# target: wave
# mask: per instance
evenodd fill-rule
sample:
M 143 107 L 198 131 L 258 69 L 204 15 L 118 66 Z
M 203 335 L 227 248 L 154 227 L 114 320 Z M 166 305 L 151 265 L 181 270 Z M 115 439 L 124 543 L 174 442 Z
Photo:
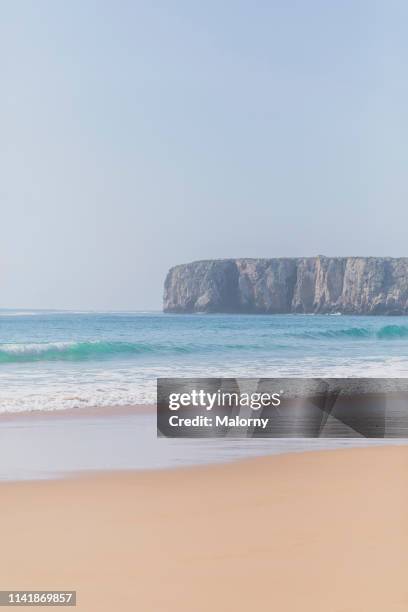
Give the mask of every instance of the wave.
M 108 359 L 117 356 L 136 355 L 167 351 L 176 352 L 188 352 L 185 347 L 178 347 L 162 345 L 156 345 L 145 343 L 118 342 L 98 341 L 88 341 L 86 342 L 61 342 L 39 343 L 5 344 L 0 344 L 0 363 L 32 362 L 41 361 L 79 361 L 95 359 Z
M 282 330 L 277 334 L 265 335 L 256 342 L 195 343 L 191 342 L 177 343 L 173 342 L 161 343 L 113 341 L 96 341 L 0 344 L 0 363 L 9 363 L 51 361 L 70 361 L 105 360 L 123 357 L 132 357 L 152 355 L 169 355 L 207 353 L 244 352 L 271 352 L 294 347 L 289 339 L 312 341 L 371 340 L 390 341 L 408 338 L 408 326 L 398 325 L 387 325 L 377 329 L 370 327 L 349 327 L 334 329 L 311 329 L 306 331 L 292 332 L 288 333 Z
M 408 337 L 408 326 L 394 325 L 387 325 L 378 329 L 359 327 L 354 327 L 338 329 L 312 330 L 304 332 L 300 334 L 291 334 L 292 336 L 301 337 L 312 339 L 340 339 L 344 338 L 357 339 L 374 339 L 385 340 L 402 339 Z
M 403 338 L 408 337 L 408 327 L 406 326 L 392 325 L 388 325 L 381 328 L 377 333 L 377 337 L 381 339 Z
M 353 338 L 365 338 L 374 337 L 372 330 L 365 328 L 350 327 L 352 328 L 335 329 L 315 330 L 306 331 L 299 334 L 291 334 L 292 336 L 301 337 L 308 339 L 330 339 Z
M 50 361 L 72 361 L 105 360 L 123 357 L 141 356 L 152 354 L 173 356 L 179 354 L 208 353 L 223 351 L 233 351 L 260 350 L 264 347 L 260 344 L 229 343 L 223 344 L 201 344 L 187 343 L 183 344 L 165 343 L 154 343 L 106 341 L 89 341 L 85 342 L 62 342 L 7 344 L 0 344 L 0 363 L 12 363 Z M 273 345 L 278 349 L 283 347 L 280 345 Z

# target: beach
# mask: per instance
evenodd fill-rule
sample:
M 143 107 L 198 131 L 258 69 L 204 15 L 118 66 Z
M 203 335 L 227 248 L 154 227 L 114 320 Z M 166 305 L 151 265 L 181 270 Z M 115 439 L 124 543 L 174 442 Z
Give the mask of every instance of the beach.
M 2 312 L 0 427 L 0 571 L 2 590 L 77 590 L 77 609 L 86 612 L 240 612 L 245 610 L 291 612 L 407 612 L 408 590 L 405 586 L 408 561 L 408 450 L 405 440 L 354 438 L 245 438 L 173 439 L 156 436 L 156 381 L 158 377 L 248 376 L 407 376 L 408 318 L 304 316 L 177 316 L 154 313 L 80 313 L 40 312 Z
M 336 450 L 278 455 L 216 465 L 171 469 L 73 475 L 67 479 L 0 483 L 1 509 L 0 538 L 2 549 L 0 567 L 3 589 L 60 589 L 77 591 L 77 609 L 85 612 L 140 611 L 181 612 L 272 610 L 283 612 L 405 612 L 408 606 L 406 571 L 408 564 L 408 450 L 407 446 Z

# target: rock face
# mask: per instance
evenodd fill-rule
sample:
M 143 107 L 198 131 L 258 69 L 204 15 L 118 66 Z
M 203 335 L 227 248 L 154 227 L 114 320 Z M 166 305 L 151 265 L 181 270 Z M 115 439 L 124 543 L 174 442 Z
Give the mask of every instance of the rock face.
M 358 314 L 408 314 L 408 258 L 345 257 L 334 258 L 320 256 L 307 258 L 239 259 L 199 261 L 174 267 L 169 271 L 164 285 L 164 312 L 187 313 L 201 312 L 214 313 L 327 313 Z

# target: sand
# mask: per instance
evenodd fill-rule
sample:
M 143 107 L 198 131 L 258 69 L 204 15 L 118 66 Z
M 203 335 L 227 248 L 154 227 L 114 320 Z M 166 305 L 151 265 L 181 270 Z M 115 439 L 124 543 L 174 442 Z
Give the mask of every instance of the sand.
M 50 410 L 34 409 L 30 411 L 6 412 L 0 413 L 0 424 L 4 422 L 18 422 L 22 419 L 37 422 L 39 419 L 48 421 L 62 419 L 82 419 L 85 417 L 98 417 L 121 416 L 127 416 L 143 414 L 156 414 L 157 410 L 156 404 L 135 404 L 131 405 L 123 405 L 100 407 L 102 406 L 93 406 L 78 408 L 66 408 L 59 410 Z
M 151 472 L 114 473 L 83 476 L 57 481 L 0 484 L 0 573 L 2 589 L 77 589 L 78 609 L 85 612 L 239 612 L 248 610 L 286 612 L 406 612 L 408 608 L 408 447 L 385 447 L 292 454 L 256 459 L 226 465 Z

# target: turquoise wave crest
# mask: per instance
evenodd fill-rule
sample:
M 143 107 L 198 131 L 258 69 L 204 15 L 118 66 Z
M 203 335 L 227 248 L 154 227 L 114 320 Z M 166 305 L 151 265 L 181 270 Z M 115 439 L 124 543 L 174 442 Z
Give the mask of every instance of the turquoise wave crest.
M 89 341 L 85 342 L 61 342 L 14 344 L 0 344 L 0 363 L 16 363 L 25 362 L 106 360 L 121 357 L 134 357 L 152 354 L 163 355 L 189 354 L 189 353 L 237 350 L 251 350 L 265 348 L 258 344 L 231 343 L 223 344 L 201 344 L 187 343 L 183 344 L 165 343 L 155 343 L 107 341 Z
M 178 343 L 173 342 L 163 343 L 106 341 L 59 342 L 37 343 L 0 344 L 0 363 L 38 362 L 45 361 L 72 361 L 105 360 L 123 357 L 134 357 L 152 355 L 167 355 L 203 353 L 251 351 L 272 352 L 287 348 L 292 345 L 293 340 L 308 342 L 318 341 L 322 342 L 363 340 L 368 341 L 394 341 L 408 338 L 408 326 L 398 325 L 387 325 L 377 329 L 368 327 L 349 327 L 334 329 L 314 329 L 288 332 L 284 330 L 275 331 L 254 342 L 254 338 L 247 341 L 219 343 L 192 342 Z
M 301 332 L 298 336 L 305 338 L 314 339 L 376 339 L 383 340 L 402 339 L 408 337 L 408 326 L 398 325 L 387 325 L 377 329 L 366 327 L 353 327 L 337 329 L 313 330 Z M 296 336 L 298 334 L 291 334 L 292 336 Z
M 87 341 L 83 342 L 61 342 L 39 343 L 15 344 L 0 344 L 0 363 L 30 362 L 43 361 L 77 361 L 97 359 L 108 359 L 117 356 L 136 355 L 140 355 L 157 352 L 163 352 L 170 350 L 173 352 L 185 352 L 183 347 L 166 347 L 166 345 L 154 345 L 146 343 L 120 342 L 98 341 Z

